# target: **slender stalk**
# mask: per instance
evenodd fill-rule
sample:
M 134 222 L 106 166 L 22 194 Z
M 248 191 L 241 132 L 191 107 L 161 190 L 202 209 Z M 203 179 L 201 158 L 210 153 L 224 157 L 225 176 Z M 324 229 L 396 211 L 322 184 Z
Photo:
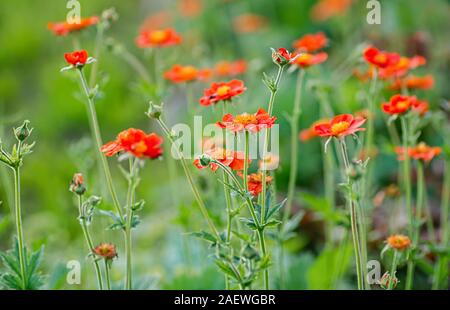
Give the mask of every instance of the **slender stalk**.
M 110 276 L 108 262 L 105 258 L 104 260 L 105 276 L 106 277 L 107 289 L 110 290 L 111 290 L 111 287 Z
M 129 169 L 130 173 L 128 183 L 127 201 L 126 218 L 125 236 L 126 256 L 126 289 L 131 291 L 132 287 L 132 240 L 131 236 L 132 222 L 132 216 L 133 218 L 132 209 L 135 186 L 135 164 L 130 156 L 129 163 Z
M 405 198 L 405 202 L 408 216 L 408 228 L 410 236 L 413 236 L 414 227 L 414 220 L 413 218 L 411 196 L 412 196 L 411 183 L 410 158 L 408 154 L 409 144 L 409 128 L 408 123 L 405 117 L 401 117 L 402 134 L 404 159 L 402 168 L 404 168 L 402 172 L 404 180 L 403 182 Z M 410 290 L 412 288 L 412 284 L 414 271 L 414 259 L 410 253 L 408 262 L 407 267 L 407 274 L 405 288 L 406 290 Z
M 350 188 L 348 193 L 347 202 L 350 206 L 351 228 L 354 248 L 356 265 L 357 271 L 358 289 L 364 289 L 364 283 L 363 268 L 361 258 L 362 258 L 361 251 L 361 247 L 359 235 L 359 231 L 357 223 L 357 213 L 355 203 L 353 200 L 353 185 L 349 177 L 347 177 L 347 181 Z M 343 138 L 339 139 L 341 151 L 341 153 L 345 167 L 345 171 L 347 171 L 349 167 L 349 163 L 345 141 Z
M 96 144 L 96 151 L 98 159 L 101 163 L 104 172 L 107 185 L 116 210 L 118 213 L 121 220 L 123 221 L 123 214 L 120 203 L 117 196 L 112 179 L 111 173 L 109 167 L 107 160 L 103 155 L 100 150 L 103 143 L 102 142 L 100 131 L 94 103 L 91 97 L 91 92 L 81 67 L 78 71 L 83 91 L 84 91 L 87 98 L 87 104 L 89 115 L 89 120 L 92 132 L 93 137 Z
M 20 184 L 20 169 L 18 165 L 17 167 L 13 168 L 14 174 L 14 183 L 15 205 L 15 210 L 16 230 L 18 241 L 18 248 L 20 271 L 22 283 L 22 289 L 26 289 L 28 284 L 27 284 L 25 264 L 24 247 L 24 241 L 22 223 L 21 209 Z M 20 143 L 19 141 L 18 152 L 20 155 Z
M 301 108 L 300 103 L 301 101 L 302 87 L 305 74 L 305 69 L 299 69 L 297 77 L 296 90 L 295 95 L 294 106 L 292 114 L 290 121 L 291 131 L 291 140 L 290 169 L 287 200 L 285 211 L 283 215 L 283 223 L 287 220 L 291 212 L 296 183 L 297 171 L 297 164 L 298 142 L 298 120 L 301 113 Z
M 185 174 L 190 186 L 201 212 L 207 223 L 214 236 L 219 240 L 221 240 L 217 229 L 214 224 L 212 220 L 197 188 L 195 184 L 192 176 L 185 159 L 181 151 L 177 147 L 176 151 L 179 158 Z M 175 142 L 173 139 L 169 129 L 165 123 L 159 117 L 157 120 L 159 124 L 172 144 L 172 146 Z
M 396 250 L 394 250 L 394 254 L 391 269 L 391 274 L 390 272 L 391 279 L 389 280 L 388 289 L 388 290 L 392 290 L 393 289 L 393 285 L 395 277 L 396 269 L 397 269 L 398 257 L 398 251 Z
M 249 151 L 249 135 L 248 131 L 245 131 L 245 150 L 244 165 L 243 176 L 244 188 L 247 194 L 248 190 L 248 169 Z M 264 205 L 263 207 L 260 209 L 264 209 Z
M 90 253 L 92 253 L 93 248 L 94 250 L 94 245 L 87 226 L 85 216 L 83 209 L 83 200 L 82 195 L 78 195 L 79 199 L 78 204 L 79 202 L 79 210 L 80 222 L 83 233 L 89 252 Z M 97 278 L 98 287 L 101 291 L 103 288 L 102 277 L 99 265 L 97 260 L 94 258 L 93 262 Z
M 89 85 L 91 88 L 95 87 L 99 65 L 99 58 L 102 45 L 103 41 L 104 27 L 101 22 L 97 27 L 97 32 L 94 50 L 93 56 L 97 61 L 93 63 L 91 67 L 91 71 L 89 79 Z

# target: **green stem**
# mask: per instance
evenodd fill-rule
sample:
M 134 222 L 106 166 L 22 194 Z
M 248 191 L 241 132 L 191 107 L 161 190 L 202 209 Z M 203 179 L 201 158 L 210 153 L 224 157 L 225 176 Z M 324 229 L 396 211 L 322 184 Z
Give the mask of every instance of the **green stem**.
M 123 215 L 120 203 L 117 196 L 112 179 L 111 173 L 109 167 L 107 160 L 100 150 L 102 146 L 102 141 L 96 112 L 94 103 L 91 97 L 91 92 L 81 67 L 78 71 L 82 86 L 82 88 L 86 95 L 88 104 L 87 104 L 89 115 L 89 120 L 94 140 L 96 144 L 96 151 L 98 159 L 101 163 L 104 172 L 107 185 L 116 210 L 118 214 L 123 223 Z
M 393 289 L 393 285 L 395 277 L 395 275 L 397 267 L 398 258 L 398 254 L 397 250 L 394 250 L 394 254 L 392 263 L 390 277 L 388 286 L 388 290 L 392 290 Z
M 22 289 L 27 289 L 26 269 L 25 265 L 24 248 L 22 221 L 21 211 L 20 182 L 20 169 L 18 165 L 17 167 L 13 168 L 14 174 L 14 182 L 15 204 L 15 210 L 16 230 L 18 241 L 18 249 L 20 270 L 22 285 Z M 20 141 L 17 152 L 20 154 Z
M 355 255 L 355 259 L 357 272 L 358 288 L 360 290 L 364 289 L 364 283 L 363 268 L 361 258 L 362 258 L 361 251 L 361 247 L 359 235 L 359 231 L 357 223 L 357 214 L 355 202 L 353 199 L 353 185 L 349 177 L 347 177 L 347 181 L 349 186 L 349 192 L 347 196 L 347 202 L 350 207 L 351 227 L 354 249 Z M 348 171 L 349 167 L 349 163 L 345 141 L 343 138 L 339 140 L 341 149 L 341 153 L 345 167 L 345 171 Z
M 195 184 L 192 176 L 187 164 L 186 160 L 183 155 L 181 151 L 177 148 L 176 149 L 177 155 L 180 160 L 182 167 L 196 200 L 201 212 L 214 236 L 220 241 L 220 236 L 217 229 L 214 224 L 203 201 L 199 192 Z M 175 143 L 171 133 L 164 121 L 159 118 L 157 120 L 159 124 L 172 144 L 173 146 Z
M 111 290 L 111 287 L 110 276 L 108 262 L 105 258 L 104 260 L 105 274 L 107 286 L 108 291 L 109 290 Z
M 126 256 L 126 289 L 131 291 L 132 287 L 132 241 L 131 234 L 133 213 L 132 210 L 135 186 L 135 168 L 134 170 L 135 164 L 130 156 L 129 163 L 129 169 L 130 173 L 128 183 L 127 201 L 126 218 L 125 236 Z
M 78 195 L 79 199 L 78 204 L 79 202 L 79 210 L 80 222 L 83 233 L 89 252 L 90 253 L 92 253 L 93 248 L 94 250 L 94 245 L 87 226 L 85 216 L 83 209 L 83 200 L 82 195 Z M 99 290 L 103 289 L 102 277 L 99 266 L 98 262 L 94 257 L 93 262 L 97 278 L 97 281 Z
M 97 32 L 94 50 L 93 57 L 97 60 L 92 64 L 91 69 L 91 71 L 89 81 L 89 85 L 91 88 L 95 87 L 97 76 L 99 65 L 99 58 L 102 45 L 103 41 L 104 27 L 101 22 L 97 27 Z
M 297 79 L 295 96 L 293 112 L 290 120 L 291 130 L 291 139 L 290 170 L 288 188 L 288 192 L 286 206 L 285 211 L 283 215 L 283 222 L 287 221 L 291 212 L 295 189 L 297 173 L 297 163 L 298 141 L 298 120 L 300 116 L 301 112 L 301 106 L 300 106 L 302 91 L 303 80 L 305 75 L 305 69 L 299 69 Z

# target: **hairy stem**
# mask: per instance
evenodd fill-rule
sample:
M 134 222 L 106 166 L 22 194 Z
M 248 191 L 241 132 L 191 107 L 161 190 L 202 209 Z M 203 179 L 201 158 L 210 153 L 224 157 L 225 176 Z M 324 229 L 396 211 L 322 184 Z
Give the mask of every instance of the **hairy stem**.
M 17 233 L 19 258 L 20 271 L 22 284 L 22 289 L 26 289 L 28 284 L 27 283 L 25 262 L 24 249 L 24 241 L 22 223 L 21 209 L 20 184 L 20 169 L 18 165 L 17 167 L 13 168 L 14 174 L 14 185 L 15 207 L 16 233 Z M 19 141 L 18 152 L 20 155 L 20 143 Z

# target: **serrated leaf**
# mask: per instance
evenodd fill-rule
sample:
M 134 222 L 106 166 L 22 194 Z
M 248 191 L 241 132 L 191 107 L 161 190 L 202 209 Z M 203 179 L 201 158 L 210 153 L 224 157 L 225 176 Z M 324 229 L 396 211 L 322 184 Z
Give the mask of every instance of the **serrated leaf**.
M 272 208 L 270 208 L 266 214 L 265 221 L 268 221 L 273 216 L 284 206 L 287 201 L 287 199 L 284 199 L 283 201 L 277 204 Z
M 196 232 L 190 233 L 192 236 L 205 240 L 214 244 L 218 243 L 217 242 L 217 239 L 211 234 L 207 232 L 203 231 L 199 231 L 201 232 Z

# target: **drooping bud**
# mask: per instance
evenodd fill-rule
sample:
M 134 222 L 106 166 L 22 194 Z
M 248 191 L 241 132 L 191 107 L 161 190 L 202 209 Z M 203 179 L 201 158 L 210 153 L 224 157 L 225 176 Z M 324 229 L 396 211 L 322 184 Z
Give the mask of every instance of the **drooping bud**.
M 385 272 L 379 281 L 379 285 L 384 289 L 394 289 L 396 286 L 398 282 L 398 280 L 395 276 L 391 276 L 389 272 Z
M 149 108 L 146 114 L 150 118 L 159 119 L 162 114 L 163 110 L 163 104 L 159 105 L 157 105 L 152 102 L 149 103 Z
M 29 128 L 30 121 L 26 120 L 25 120 L 21 126 L 17 128 L 14 129 L 14 133 L 17 140 L 21 142 L 25 140 L 28 136 L 29 137 L 33 129 L 31 128 Z
M 208 167 L 210 165 L 211 161 L 212 160 L 210 156 L 206 154 L 202 154 L 199 158 L 200 165 L 204 167 Z
M 84 179 L 81 173 L 76 173 L 73 177 L 73 178 L 70 184 L 69 190 L 74 193 L 80 196 L 84 194 L 86 192 L 86 188 L 84 183 Z

